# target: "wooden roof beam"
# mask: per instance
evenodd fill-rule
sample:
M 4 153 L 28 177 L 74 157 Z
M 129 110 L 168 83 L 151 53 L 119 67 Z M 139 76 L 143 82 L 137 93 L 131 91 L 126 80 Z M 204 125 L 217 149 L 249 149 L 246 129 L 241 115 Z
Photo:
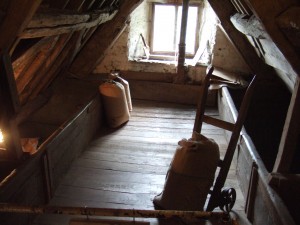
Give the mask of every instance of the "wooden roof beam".
M 1 38 L 0 39 L 0 50 L 6 49 L 9 50 L 13 44 L 19 34 L 24 30 L 34 14 L 39 6 L 42 0 L 11 0 L 7 9 L 6 14 L 0 27 Z M 17 12 L 19 13 L 14 13 Z
M 19 56 L 14 60 L 13 60 L 12 64 L 14 72 L 15 79 L 17 79 L 22 72 L 27 69 L 30 64 L 31 64 L 32 60 L 36 55 L 36 54 L 39 50 L 43 46 L 48 42 L 49 42 L 52 40 L 48 37 L 40 40 L 32 46 L 26 51 Z
M 298 0 L 263 0 L 265 1 L 257 0 L 245 0 L 251 9 L 255 16 L 261 20 L 264 27 L 266 31 L 272 39 L 275 44 L 285 57 L 292 67 L 297 75 L 300 76 L 300 58 L 294 47 L 287 39 L 285 35 L 281 30 L 277 23 L 277 17 L 288 9 L 288 8 L 298 4 Z M 271 11 L 269 6 L 273 6 Z
M 66 9 L 77 9 L 77 11 L 82 11 L 82 8 L 84 4 L 87 0 L 71 0 L 71 2 L 70 0 L 66 6 Z
M 238 13 L 237 13 L 230 17 L 230 19 L 232 23 L 235 27 L 238 30 L 242 33 L 246 35 L 248 35 L 258 39 L 270 39 L 269 35 L 267 34 L 262 25 L 260 21 L 253 15 L 249 16 L 244 14 Z
M 77 53 L 78 46 L 81 42 L 81 35 L 85 29 L 75 32 L 72 30 L 66 33 L 58 36 L 54 35 L 49 37 L 45 37 L 41 40 L 49 39 L 49 42 L 46 42 L 45 45 L 50 44 L 53 46 L 46 51 L 44 55 L 40 55 L 43 60 L 38 61 L 40 66 L 36 67 L 33 62 L 30 66 L 31 73 L 31 81 L 25 85 L 20 93 L 20 99 L 21 103 L 26 104 L 28 100 L 33 100 L 38 96 L 40 92 L 47 88 L 56 76 L 69 65 L 73 58 L 75 53 Z M 77 15 L 81 16 L 81 13 L 76 13 L 76 11 L 82 10 L 86 11 L 90 9 L 88 9 L 83 7 L 80 1 L 75 0 L 71 0 L 67 2 L 67 6 L 63 6 L 69 9 L 68 10 L 54 9 L 39 9 L 38 14 L 42 12 L 51 14 L 50 19 L 47 16 L 46 18 L 42 17 L 43 24 L 46 25 L 56 27 L 56 26 L 60 27 L 62 20 L 59 15 L 65 15 L 70 16 L 70 20 L 68 20 L 67 24 L 78 23 L 82 17 L 78 19 Z M 56 14 L 58 18 L 53 18 Z M 86 13 L 90 17 L 91 14 Z M 39 51 L 42 50 L 40 46 Z M 91 22 L 88 19 L 87 22 Z M 53 24 L 53 20 L 55 23 Z
M 25 87 L 30 83 L 35 76 L 40 76 L 39 71 L 44 65 L 43 66 L 44 63 L 48 58 L 56 43 L 58 39 L 58 37 L 54 37 L 53 40 L 50 41 L 46 43 L 41 47 L 32 60 L 30 64 L 30 66 L 20 73 L 17 79 L 16 80 L 17 89 L 19 94 L 23 92 Z
M 127 0 L 129 1 L 124 1 L 120 7 L 119 11 L 113 19 L 97 28 L 97 29 L 87 42 L 73 62 L 69 70 L 70 73 L 75 75 L 79 77 L 83 77 L 88 75 L 92 72 L 99 62 L 104 56 L 106 50 L 115 43 L 115 42 L 123 31 L 127 24 L 130 13 L 140 4 L 144 1 L 142 0 Z
M 217 0 L 207 0 L 213 9 L 220 21 L 221 25 L 228 37 L 231 41 L 250 68 L 254 74 L 259 75 L 257 76 L 262 76 L 271 72 L 270 68 L 265 64 L 257 54 L 254 48 L 250 43 L 244 34 L 240 33 L 234 26 L 230 21 L 230 17 L 236 13 L 236 11 L 230 0 L 225 0 L 221 1 Z
M 69 42 L 71 38 L 73 33 L 69 34 L 65 34 L 60 36 L 53 49 L 48 56 L 41 67 L 36 71 L 36 75 L 32 78 L 31 82 L 27 84 L 23 91 L 20 94 L 20 100 L 23 104 L 27 102 L 27 100 L 32 99 L 38 95 L 54 78 L 57 74 L 59 69 L 62 65 L 62 63 L 66 56 L 71 50 L 69 46 L 72 46 L 74 43 L 74 41 Z
M 89 13 L 67 13 L 64 11 L 54 10 L 45 11 L 37 13 L 32 19 L 26 29 L 20 35 L 21 38 L 35 38 L 40 37 L 57 35 L 79 30 L 86 29 L 97 26 L 106 22 L 110 20 L 114 17 L 118 10 L 111 12 L 107 9 L 104 10 L 96 10 Z
M 262 23 L 256 16 L 252 14 L 251 16 L 239 13 L 235 13 L 230 19 L 232 23 L 235 27 L 238 30 L 242 33 L 253 39 L 254 43 L 258 44 L 261 55 L 264 59 L 265 63 L 286 73 L 296 78 L 295 70 L 292 68 L 290 63 L 286 59 L 278 47 L 273 43 L 272 39 L 266 31 Z M 286 76 L 279 75 L 283 81 L 287 84 L 289 89 L 293 90 L 293 85 L 289 85 L 290 79 Z

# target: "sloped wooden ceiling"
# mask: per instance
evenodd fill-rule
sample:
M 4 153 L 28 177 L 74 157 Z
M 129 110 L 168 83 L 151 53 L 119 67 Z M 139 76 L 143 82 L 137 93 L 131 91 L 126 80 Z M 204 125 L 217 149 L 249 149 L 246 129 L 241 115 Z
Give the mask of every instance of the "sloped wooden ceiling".
M 10 0 L 1 0 L 0 5 L 0 49 L 2 54 L 10 54 L 12 63 L 5 60 L 6 66 L 12 66 L 16 86 L 14 90 L 10 90 L 14 102 L 22 106 L 34 99 L 51 84 L 54 79 L 63 71 L 72 76 L 81 77 L 88 76 L 103 57 L 105 52 L 116 40 L 127 24 L 129 15 L 143 0 Z M 294 92 L 288 115 L 286 126 L 288 131 L 284 133 L 280 153 L 286 148 L 284 143 L 293 142 L 299 137 L 299 126 L 294 127 L 290 124 L 298 124 L 299 100 L 298 96 L 300 67 L 299 44 L 299 0 L 208 0 L 221 22 L 222 27 L 254 73 L 261 77 L 271 74 L 275 74 L 273 69 L 282 71 L 279 75 Z M 259 30 L 263 35 L 258 35 L 251 33 L 251 29 L 257 32 L 257 27 L 251 28 L 253 21 L 260 21 Z M 281 167 L 278 161 L 277 168 Z
M 56 76 L 63 70 L 68 71 L 71 76 L 84 77 L 91 73 L 108 48 L 112 45 L 127 24 L 129 15 L 143 0 L 46 0 L 23 0 L 3 0 L 0 4 L 0 30 L 1 34 L 0 43 L 0 49 L 10 53 L 20 101 L 23 106 L 29 100 L 34 98 L 51 83 Z M 221 22 L 223 28 L 255 74 L 266 74 L 271 73 L 267 64 L 283 71 L 286 75 L 281 77 L 287 84 L 293 84 L 300 73 L 299 44 L 298 39 L 299 32 L 297 28 L 299 23 L 297 13 L 299 9 L 297 0 L 266 0 L 262 1 L 254 0 L 208 0 Z M 261 22 L 262 31 L 266 37 L 260 37 L 238 31 L 237 23 L 246 24 L 242 29 L 247 29 L 253 22 L 253 17 Z M 232 17 L 237 14 L 242 15 L 238 21 Z
M 222 1 L 216 0 L 207 0 L 210 4 L 219 18 L 222 26 L 228 36 L 244 58 L 252 70 L 255 75 L 256 73 L 260 79 L 268 75 L 276 75 L 280 69 L 279 75 L 290 88 L 293 93 L 288 110 L 287 115 L 273 172 L 289 172 L 295 154 L 298 149 L 298 142 L 300 135 L 300 124 L 299 126 L 300 112 L 299 83 L 300 70 L 299 33 L 299 12 L 300 9 L 298 0 L 226 0 Z M 277 69 L 276 74 L 271 68 Z
M 223 1 L 209 0 L 208 1 L 216 13 L 220 20 L 223 28 L 255 74 L 263 74 L 270 73 L 270 69 L 266 65 L 272 66 L 273 68 L 278 69 L 285 74 L 280 76 L 292 90 L 300 71 L 299 38 L 299 20 L 296 12 L 299 12 L 299 2 L 296 0 L 265 0 L 261 1 L 257 0 L 227 0 Z
M 142 1 L 137 0 L 45 0 L 3 0 L 0 4 L 0 48 L 2 53 L 6 52 L 10 54 L 20 103 L 22 105 L 33 99 L 50 84 L 61 71 L 66 70 L 72 65 L 70 70 L 72 74 L 81 76 L 90 73 L 94 68 L 103 53 L 113 42 L 123 30 L 126 24 L 130 12 L 138 6 Z

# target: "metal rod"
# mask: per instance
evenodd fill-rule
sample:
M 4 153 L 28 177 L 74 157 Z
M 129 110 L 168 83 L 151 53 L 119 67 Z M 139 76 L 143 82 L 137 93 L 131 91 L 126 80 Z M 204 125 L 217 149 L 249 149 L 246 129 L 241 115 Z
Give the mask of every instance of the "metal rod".
M 150 210 L 128 209 L 99 208 L 81 207 L 76 207 L 54 206 L 34 206 L 14 204 L 4 203 L 0 203 L 0 213 L 15 213 L 38 214 L 53 214 L 76 215 L 99 216 L 126 217 L 143 218 L 165 218 L 178 217 L 187 219 L 192 218 L 204 219 L 213 218 L 223 218 L 229 215 L 225 212 L 216 212 L 194 211 L 165 210 Z

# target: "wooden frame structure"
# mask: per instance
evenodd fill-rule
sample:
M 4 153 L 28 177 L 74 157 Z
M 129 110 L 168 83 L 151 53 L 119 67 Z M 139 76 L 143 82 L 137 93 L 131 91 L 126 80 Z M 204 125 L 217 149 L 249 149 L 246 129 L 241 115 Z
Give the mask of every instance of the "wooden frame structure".
M 288 166 L 292 159 L 296 148 L 299 129 L 295 124 L 299 123 L 291 123 L 291 120 L 297 120 L 295 116 L 299 110 L 297 106 L 299 87 L 299 78 L 300 74 L 297 68 L 299 58 L 296 54 L 294 49 L 283 36 L 279 28 L 276 23 L 276 16 L 280 11 L 287 9 L 293 5 L 295 1 L 286 1 L 283 8 L 279 4 L 277 0 L 275 4 L 276 10 L 271 14 L 265 11 L 265 7 L 261 5 L 256 1 L 233 1 L 234 5 L 229 1 L 223 1 L 223 2 L 212 0 L 208 1 L 218 16 L 222 26 L 245 60 L 257 76 L 263 76 L 272 72 L 259 58 L 250 43 L 243 34 L 238 31 L 230 21 L 232 13 L 237 10 L 238 12 L 246 14 L 254 13 L 263 23 L 265 27 L 264 33 L 269 37 L 278 37 L 274 41 L 279 47 L 285 49 L 283 53 L 287 58 L 298 76 L 293 92 L 293 96 L 291 101 L 288 115 L 286 121 L 285 128 L 282 135 L 282 139 L 274 171 L 288 172 Z M 291 138 L 289 142 L 285 139 Z
M 16 116 L 20 108 L 19 104 L 19 100 L 14 79 L 14 76 L 10 60 L 8 53 L 0 53 L 0 86 L 1 84 L 0 93 L 0 105 L 2 106 L 0 112 L 0 128 L 3 134 L 4 138 L 4 146 L 5 150 L 0 150 L 0 160 L 16 161 L 20 159 L 23 154 L 20 139 L 16 122 Z
M 67 71 L 67 75 L 79 78 L 84 78 L 90 75 L 96 66 L 104 57 L 106 52 L 116 41 L 128 25 L 130 18 L 130 13 L 144 1 L 140 0 L 62 0 L 43 1 L 39 0 L 5 0 L 0 3 L 0 30 L 1 34 L 0 43 L 1 56 L 0 69 L 0 129 L 10 134 L 5 141 L 8 151 L 0 153 L 1 160 L 15 161 L 21 159 L 24 154 L 19 143 L 20 139 L 17 126 L 24 121 L 34 111 L 46 103 L 52 93 L 44 92 L 63 71 Z M 208 0 L 220 21 L 220 25 L 253 72 L 260 78 L 279 76 L 292 92 L 292 96 L 287 114 L 275 164 L 272 173 L 268 173 L 269 177 L 269 185 L 257 177 L 266 175 L 253 165 L 252 186 L 276 185 L 279 180 L 285 179 L 297 182 L 295 174 L 291 174 L 291 164 L 298 150 L 300 133 L 299 120 L 299 90 L 300 64 L 298 32 L 295 28 L 300 26 L 298 16 L 300 11 L 298 0 Z M 169 83 L 173 83 L 175 75 L 167 74 L 160 74 L 156 73 L 154 77 Z M 227 129 L 234 129 L 232 124 L 223 122 L 222 126 Z M 202 120 L 211 123 L 219 122 L 204 116 Z M 184 80 L 183 72 L 179 70 L 179 81 Z M 256 192 L 251 188 L 248 196 L 253 196 Z M 144 73 L 143 79 L 155 79 L 147 77 L 150 73 Z M 248 206 L 249 210 L 253 200 L 249 197 Z M 130 74 L 136 78 L 138 74 Z M 267 7 L 272 5 L 272 11 Z M 251 26 L 255 21 L 256 27 Z

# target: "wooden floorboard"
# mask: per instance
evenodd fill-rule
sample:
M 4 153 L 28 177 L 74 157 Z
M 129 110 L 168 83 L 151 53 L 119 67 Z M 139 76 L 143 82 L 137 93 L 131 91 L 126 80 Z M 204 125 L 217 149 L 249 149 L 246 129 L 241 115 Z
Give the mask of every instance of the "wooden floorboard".
M 196 110 L 194 106 L 155 102 L 141 101 L 134 101 L 130 120 L 123 126 L 116 129 L 103 129 L 91 143 L 87 149 L 75 160 L 56 191 L 49 205 L 92 207 L 150 209 L 154 209 L 152 201 L 154 197 L 162 191 L 164 184 L 166 175 L 178 143 L 183 138 L 187 139 L 191 137 Z M 223 130 L 210 125 L 204 124 L 202 130 L 202 134 L 213 139 L 218 143 L 222 157 L 224 154 L 227 144 Z M 243 210 L 244 204 L 244 200 L 239 188 L 235 173 L 235 165 L 232 165 L 228 177 L 226 185 L 236 188 L 238 193 L 238 198 L 235 207 L 237 211 Z M 36 220 L 34 224 L 46 225 L 63 224 L 68 224 L 68 220 L 71 216 L 62 216 L 60 220 L 58 216 L 41 215 Z M 209 109 L 205 112 L 212 116 L 218 116 L 217 109 Z M 155 224 L 158 220 L 148 220 Z M 202 224 L 210 224 L 212 223 L 206 222 Z

